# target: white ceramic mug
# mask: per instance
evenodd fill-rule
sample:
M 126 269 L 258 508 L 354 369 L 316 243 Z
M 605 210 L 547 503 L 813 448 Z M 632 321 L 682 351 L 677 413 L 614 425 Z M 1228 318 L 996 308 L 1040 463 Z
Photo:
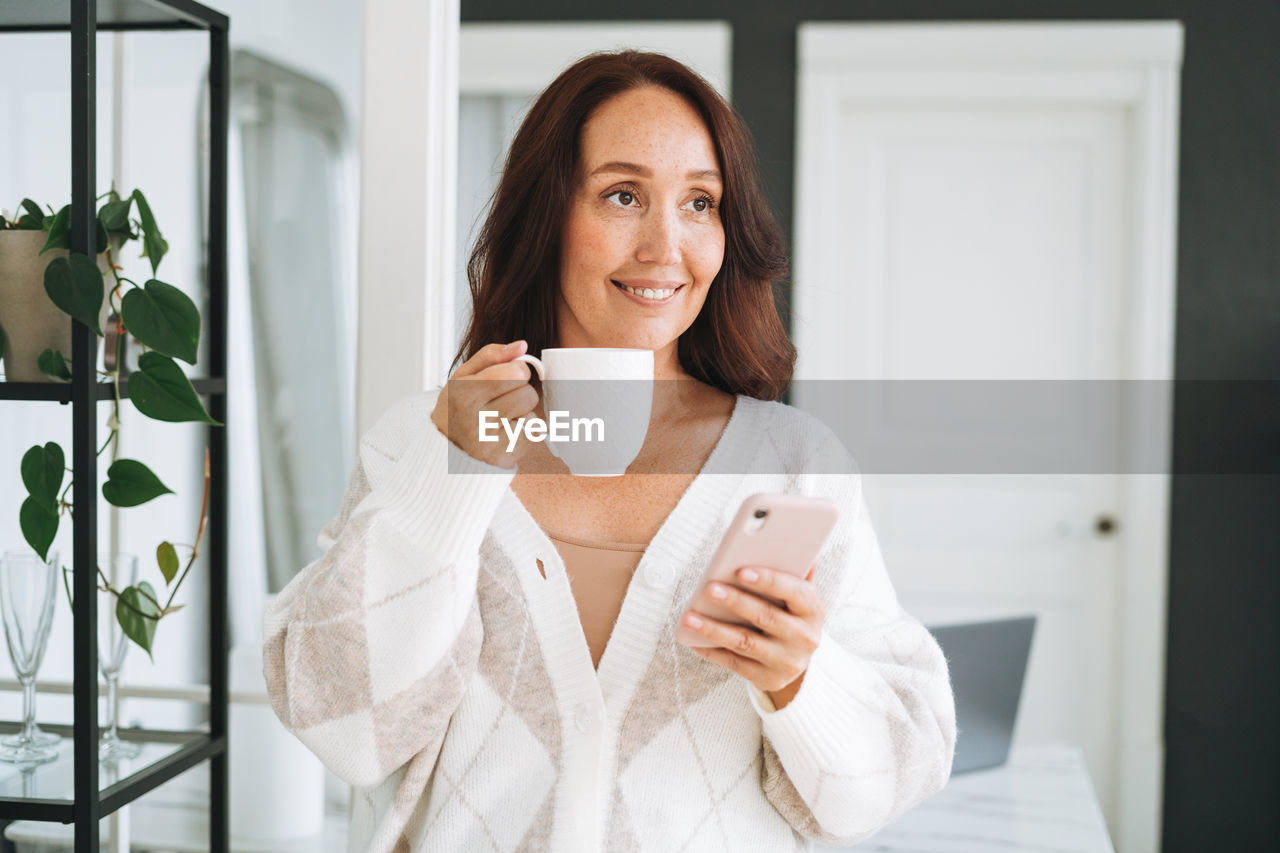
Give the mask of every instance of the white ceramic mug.
M 516 359 L 530 364 L 543 382 L 544 405 L 548 427 L 546 442 L 550 451 L 567 464 L 572 474 L 578 476 L 621 476 L 640 452 L 647 434 L 652 405 L 654 361 L 652 350 L 615 348 L 548 348 L 541 351 L 541 358 L 525 354 Z M 561 438 L 568 436 L 568 440 L 556 440 L 556 425 Z

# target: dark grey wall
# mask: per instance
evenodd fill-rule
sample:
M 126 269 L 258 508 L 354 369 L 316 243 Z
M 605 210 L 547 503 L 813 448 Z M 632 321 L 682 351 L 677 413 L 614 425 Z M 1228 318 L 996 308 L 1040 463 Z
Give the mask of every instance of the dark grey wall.
M 735 104 L 755 133 L 771 199 L 789 233 L 791 224 L 795 90 L 795 24 L 802 20 L 1057 20 L 1180 19 L 1186 28 L 1182 86 L 1176 365 L 1178 379 L 1280 379 L 1280 3 L 1275 0 L 1141 0 L 1001 2 L 997 0 L 877 0 L 871 2 L 728 0 L 650 0 L 641 6 L 585 0 L 462 0 L 463 21 L 727 19 L 733 28 Z M 1174 449 L 1176 470 L 1215 470 L 1222 448 L 1232 448 L 1231 470 L 1257 474 L 1174 476 L 1171 514 L 1163 850 L 1171 852 L 1280 850 L 1280 489 L 1274 409 L 1261 430 L 1236 394 L 1210 406 L 1181 393 L 1175 398 Z

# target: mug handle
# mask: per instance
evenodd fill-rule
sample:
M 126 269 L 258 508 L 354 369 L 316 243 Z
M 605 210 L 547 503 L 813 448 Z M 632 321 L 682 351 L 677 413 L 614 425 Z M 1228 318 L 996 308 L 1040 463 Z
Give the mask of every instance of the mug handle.
M 524 362 L 530 364 L 536 371 L 541 381 L 545 382 L 546 377 L 543 363 L 536 356 L 525 354 L 511 360 Z M 553 455 L 559 458 L 559 454 L 556 450 L 554 442 L 547 442 L 547 448 Z
M 524 354 L 512 360 L 528 363 L 534 367 L 541 381 L 545 381 L 545 373 L 543 363 L 534 355 Z

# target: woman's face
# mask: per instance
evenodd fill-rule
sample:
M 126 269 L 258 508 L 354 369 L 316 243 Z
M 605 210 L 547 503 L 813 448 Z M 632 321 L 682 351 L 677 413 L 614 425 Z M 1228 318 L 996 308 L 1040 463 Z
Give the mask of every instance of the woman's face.
M 711 136 L 697 112 L 679 96 L 663 88 L 648 86 L 627 91 L 602 104 L 585 124 L 581 134 L 579 174 L 562 238 L 561 289 L 557 315 L 560 346 L 632 347 L 654 350 L 657 370 L 675 366 L 675 341 L 694 321 L 724 258 L 724 231 L 719 215 L 722 182 Z

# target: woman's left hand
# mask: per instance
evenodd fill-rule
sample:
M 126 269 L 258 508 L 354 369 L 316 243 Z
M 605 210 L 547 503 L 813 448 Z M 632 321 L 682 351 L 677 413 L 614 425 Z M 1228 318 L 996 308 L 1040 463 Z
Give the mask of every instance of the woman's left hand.
M 736 582 L 742 589 L 712 581 L 707 591 L 712 600 L 732 611 L 759 629 L 723 622 L 692 610 L 684 613 L 685 624 L 706 639 L 716 643 L 716 647 L 692 647 L 693 651 L 743 677 L 771 697 L 778 711 L 788 703 L 799 689 L 812 654 L 818 646 L 825 617 L 823 605 L 812 580 L 816 563 L 802 579 L 782 571 L 754 567 L 738 569 Z M 785 607 L 780 607 L 763 596 L 784 602 Z M 693 625 L 690 618 L 702 620 L 700 625 Z

